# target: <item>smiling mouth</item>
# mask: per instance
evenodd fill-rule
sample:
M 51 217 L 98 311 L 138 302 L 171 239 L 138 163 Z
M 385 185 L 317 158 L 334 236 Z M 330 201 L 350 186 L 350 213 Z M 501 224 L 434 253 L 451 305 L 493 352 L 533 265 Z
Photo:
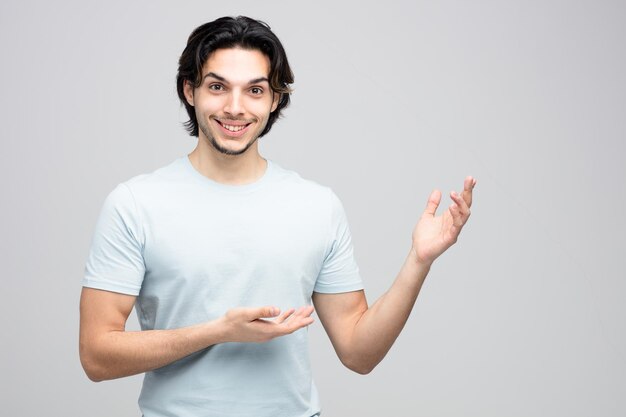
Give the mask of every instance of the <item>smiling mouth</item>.
M 215 120 L 220 126 L 229 131 L 234 133 L 239 132 L 247 128 L 251 123 L 241 124 L 229 124 L 225 122 L 219 120 Z

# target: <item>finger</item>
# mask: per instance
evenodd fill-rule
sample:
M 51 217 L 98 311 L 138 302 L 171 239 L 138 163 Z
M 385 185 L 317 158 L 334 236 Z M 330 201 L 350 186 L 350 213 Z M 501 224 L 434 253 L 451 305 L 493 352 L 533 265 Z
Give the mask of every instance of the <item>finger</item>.
M 465 178 L 464 183 L 464 188 L 462 194 L 462 196 L 464 200 L 468 207 L 471 207 L 472 203 L 472 195 L 473 189 L 476 185 L 476 181 L 473 177 L 469 176 Z
M 305 317 L 310 317 L 313 312 L 314 312 L 314 307 L 311 305 L 307 305 L 309 306 L 302 307 L 302 309 L 300 313 L 300 316 Z
M 424 214 L 430 216 L 434 216 L 437 209 L 439 205 L 441 198 L 441 192 L 436 189 L 430 194 Z
M 308 315 L 297 315 L 299 316 L 289 318 L 291 319 L 284 323 L 287 327 L 287 331 L 290 333 L 307 326 L 313 323 L 314 319 Z
M 458 203 L 454 202 L 450 205 L 449 209 L 452 216 L 453 223 L 453 227 L 456 228 L 462 227 L 463 223 L 463 218 L 460 207 L 459 207 Z
M 246 318 L 251 321 L 263 318 L 269 318 L 277 316 L 280 312 L 279 308 L 272 306 L 264 306 L 266 307 L 250 308 L 244 309 L 244 313 Z
M 275 319 L 274 322 L 278 324 L 282 323 L 288 318 L 295 312 L 295 309 L 293 308 L 289 308 L 291 309 L 286 310 Z
M 295 310 L 293 314 L 284 323 L 287 328 L 286 332 L 287 331 L 290 333 L 298 329 L 309 325 L 314 322 L 314 318 L 310 317 L 314 310 L 314 306 L 304 306 L 306 307 L 301 307 Z
M 296 320 L 304 317 L 308 317 L 312 314 L 314 310 L 314 306 L 304 306 L 297 309 L 296 309 L 292 315 L 291 319 Z
M 465 200 L 465 199 L 460 196 L 460 195 L 453 191 L 454 192 L 451 192 L 450 196 L 453 201 L 457 205 L 459 210 L 458 210 L 462 218 L 464 224 L 466 222 L 469 217 L 470 213 L 470 209 Z

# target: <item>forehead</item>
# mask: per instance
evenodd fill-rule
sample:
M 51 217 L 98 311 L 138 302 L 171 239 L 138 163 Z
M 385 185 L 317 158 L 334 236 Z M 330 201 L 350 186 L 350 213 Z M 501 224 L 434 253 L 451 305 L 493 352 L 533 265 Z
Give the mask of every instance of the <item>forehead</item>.
M 217 49 L 211 53 L 203 66 L 202 74 L 203 78 L 207 73 L 212 72 L 219 75 L 232 83 L 245 83 L 251 80 L 269 76 L 270 62 L 268 57 L 260 51 L 255 49 L 227 48 L 225 49 Z

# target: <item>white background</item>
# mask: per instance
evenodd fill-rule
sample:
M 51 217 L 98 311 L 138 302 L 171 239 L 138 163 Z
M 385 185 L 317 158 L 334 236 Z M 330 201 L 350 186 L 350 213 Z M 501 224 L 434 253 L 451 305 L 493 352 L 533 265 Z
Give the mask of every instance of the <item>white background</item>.
M 268 22 L 284 44 L 296 76 L 293 104 L 261 144 L 264 156 L 334 189 L 344 203 L 350 221 L 356 254 L 371 303 L 389 287 L 410 247 L 410 234 L 432 189 L 460 190 L 465 175 L 478 178 L 472 217 L 459 242 L 433 268 L 404 331 L 386 359 L 368 376 L 355 375 L 341 366 L 318 322 L 310 328 L 314 371 L 326 416 L 617 416 L 626 414 L 626 249 L 624 141 L 626 137 L 626 5 L 619 1 L 318 1 L 214 2 L 116 1 L 5 1 L 0 4 L 0 139 L 2 295 L 0 306 L 0 376 L 3 416 L 136 416 L 141 376 L 94 384 L 85 377 L 78 360 L 78 301 L 83 270 L 97 216 L 105 196 L 121 181 L 164 165 L 192 150 L 195 142 L 181 127 L 186 115 L 175 94 L 176 63 L 192 29 L 219 16 L 245 14 Z

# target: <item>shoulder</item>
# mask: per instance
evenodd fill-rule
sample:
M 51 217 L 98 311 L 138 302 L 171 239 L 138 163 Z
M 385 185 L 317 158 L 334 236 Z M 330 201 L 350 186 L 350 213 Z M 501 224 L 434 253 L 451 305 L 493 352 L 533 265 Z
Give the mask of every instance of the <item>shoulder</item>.
M 172 193 L 167 184 L 173 184 L 179 170 L 175 165 L 179 165 L 179 160 L 175 160 L 174 162 L 150 172 L 137 175 L 117 184 L 106 196 L 103 203 L 101 211 L 101 218 L 123 219 L 126 222 L 134 221 L 139 222 L 142 217 L 141 212 L 147 207 L 157 207 Z
M 185 171 L 182 157 L 173 161 L 167 165 L 163 166 L 148 173 L 137 175 L 123 182 L 128 188 L 139 188 L 143 186 L 149 186 L 153 184 L 161 184 L 174 181 L 179 180 L 184 176 Z
M 180 157 L 167 165 L 154 170 L 150 172 L 137 175 L 119 183 L 111 193 L 110 197 L 121 199 L 144 199 L 156 195 L 161 195 L 170 192 L 170 188 L 176 189 L 176 184 L 180 185 L 185 173 L 181 158 Z

